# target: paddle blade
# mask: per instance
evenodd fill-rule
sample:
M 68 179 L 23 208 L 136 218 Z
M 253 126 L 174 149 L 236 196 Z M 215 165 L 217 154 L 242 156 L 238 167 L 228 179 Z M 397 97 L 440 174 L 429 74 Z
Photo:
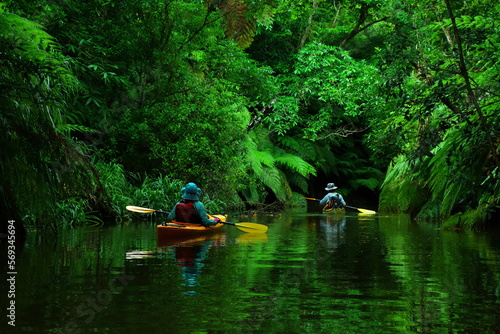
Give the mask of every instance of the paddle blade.
M 357 210 L 361 212 L 361 213 L 370 214 L 376 214 L 376 211 L 364 209 L 358 208 Z
M 157 211 L 153 209 L 139 207 L 135 206 L 126 206 L 126 209 L 133 212 L 144 213 L 151 213 Z
M 268 229 L 268 226 L 260 224 L 252 223 L 248 223 L 244 222 L 246 223 L 235 223 L 236 228 L 237 227 L 241 230 L 245 232 L 252 233 L 266 233 Z
M 347 206 L 344 207 L 350 208 L 354 210 L 356 210 L 362 213 L 369 214 L 376 214 L 376 211 L 364 209 L 359 208 L 350 206 L 345 205 Z

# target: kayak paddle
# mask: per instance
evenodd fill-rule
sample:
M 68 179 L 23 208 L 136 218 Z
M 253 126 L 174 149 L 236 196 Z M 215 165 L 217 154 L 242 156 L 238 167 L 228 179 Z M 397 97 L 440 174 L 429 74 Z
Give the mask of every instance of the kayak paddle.
M 241 230 L 245 232 L 260 233 L 266 233 L 268 229 L 268 226 L 260 224 L 247 222 L 241 223 L 237 223 L 227 222 L 220 220 L 221 223 L 238 227 Z M 156 212 L 164 214 L 169 214 L 169 212 L 147 208 L 140 207 L 134 206 L 126 206 L 126 209 L 133 212 L 144 213 L 151 213 Z
M 371 214 L 376 214 L 376 211 L 364 209 L 350 206 L 346 205 L 345 206 L 345 207 L 356 210 L 362 213 Z M 309 200 L 321 201 L 320 199 L 304 197 L 305 196 L 300 196 L 302 197 Z

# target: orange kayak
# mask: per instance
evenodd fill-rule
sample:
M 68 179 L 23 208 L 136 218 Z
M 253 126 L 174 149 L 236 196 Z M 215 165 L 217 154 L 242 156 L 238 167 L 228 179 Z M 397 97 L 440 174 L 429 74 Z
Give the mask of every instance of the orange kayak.
M 166 222 L 160 225 L 157 225 L 157 237 L 162 238 L 184 236 L 194 236 L 201 235 L 217 231 L 225 224 L 219 223 L 213 226 L 207 227 L 203 226 L 199 224 L 195 224 L 180 222 L 172 221 L 170 222 Z M 227 217 L 223 215 L 216 215 L 210 216 L 209 214 L 208 218 L 210 219 L 217 218 L 225 222 Z

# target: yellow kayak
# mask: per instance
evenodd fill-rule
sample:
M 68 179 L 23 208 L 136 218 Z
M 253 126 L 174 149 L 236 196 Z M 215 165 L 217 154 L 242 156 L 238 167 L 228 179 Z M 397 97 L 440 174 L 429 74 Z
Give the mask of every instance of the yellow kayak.
M 322 210 L 324 211 L 322 212 L 327 213 L 339 214 L 343 214 L 345 213 L 345 209 L 341 208 L 327 208 Z
M 166 222 L 160 225 L 157 225 L 157 237 L 162 238 L 182 236 L 194 236 L 208 233 L 216 231 L 226 224 L 221 223 L 211 226 L 207 227 L 203 226 L 204 225 L 188 223 L 172 221 L 170 222 Z M 225 222 L 227 217 L 223 215 L 216 215 L 210 216 L 209 214 L 208 218 L 210 219 L 217 218 Z

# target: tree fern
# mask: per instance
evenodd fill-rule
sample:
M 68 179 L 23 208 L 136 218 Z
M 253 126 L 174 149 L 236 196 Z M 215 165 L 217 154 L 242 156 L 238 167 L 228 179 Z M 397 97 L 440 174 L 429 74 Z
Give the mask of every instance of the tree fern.
M 247 5 L 243 0 L 226 0 L 220 2 L 219 7 L 224 14 L 226 21 L 226 37 L 232 39 L 242 48 L 247 48 L 253 41 L 255 34 L 256 23 L 254 18 L 249 15 Z
M 300 157 L 296 155 L 286 153 L 275 157 L 275 162 L 280 165 L 284 166 L 301 175 L 306 177 L 310 175 L 314 175 L 316 173 L 315 169 L 312 165 L 305 161 Z
M 470 139 L 464 138 L 460 129 L 450 129 L 447 133 L 443 141 L 433 150 L 434 156 L 429 160 L 427 169 L 430 170 L 427 184 L 430 190 L 433 201 L 439 203 L 440 209 L 439 218 L 445 218 L 449 217 L 452 211 L 457 205 L 459 200 L 466 198 L 466 192 L 473 188 L 474 183 L 477 181 L 475 175 L 479 175 L 474 170 L 478 172 L 481 170 L 482 164 L 486 159 L 480 159 L 481 151 L 472 151 L 468 148 L 471 146 Z M 463 164 L 464 161 L 469 161 L 469 164 Z
M 389 166 L 385 179 L 381 187 L 388 186 L 393 186 L 398 185 L 403 182 L 411 181 L 411 175 L 413 171 L 411 163 L 407 159 L 406 155 L 398 155 L 394 160 Z
M 359 179 L 359 178 L 355 180 L 356 182 L 357 183 L 366 187 L 372 190 L 376 189 L 380 184 L 380 180 L 376 178 Z
M 249 183 L 246 187 L 241 190 L 242 195 L 243 195 L 248 203 L 252 204 L 256 204 L 262 202 L 263 198 L 263 194 L 265 190 L 260 188 L 255 182 Z
M 434 198 L 437 198 L 442 196 L 444 190 L 449 183 L 451 178 L 450 171 L 451 166 L 448 163 L 448 158 L 451 153 L 452 146 L 456 145 L 456 142 L 450 141 L 443 141 L 434 151 L 434 158 L 433 156 L 429 163 L 430 171 L 430 177 L 428 183 L 429 186 Z
M 279 145 L 290 152 L 292 152 L 305 160 L 312 161 L 316 160 L 318 155 L 316 148 L 317 144 L 313 143 L 312 141 L 294 137 L 283 135 L 285 136 L 277 136 L 276 140 Z
M 270 167 L 274 167 L 276 159 L 275 158 L 270 152 L 266 151 L 262 151 L 254 150 L 251 155 L 255 160 L 252 161 L 256 166 L 263 165 Z
M 301 175 L 297 173 L 294 173 L 287 176 L 287 179 L 290 185 L 294 185 L 300 189 L 302 193 L 307 193 L 309 185 L 308 184 L 308 179 L 302 175 Z
M 329 149 L 325 149 L 325 146 L 315 145 L 315 149 L 317 157 L 317 162 L 318 168 L 322 170 L 324 174 L 330 174 L 339 175 L 340 171 L 339 167 L 339 157 L 335 154 L 333 150 Z
M 382 211 L 397 212 L 412 212 L 413 207 L 420 207 L 425 200 L 426 196 L 425 192 L 423 191 L 422 182 L 419 182 L 418 176 L 414 174 L 411 164 L 405 155 L 399 155 L 390 165 L 383 183 L 379 201 L 380 209 Z
M 487 150 L 473 150 L 469 148 L 480 146 L 470 141 L 481 140 L 481 138 L 463 136 L 463 129 L 457 128 L 451 128 L 447 133 L 442 142 L 437 145 L 432 151 L 433 156 L 414 161 L 410 160 L 404 155 L 400 155 L 391 165 L 386 175 L 380 199 L 381 209 L 410 212 L 416 213 L 418 218 L 433 218 L 446 219 L 458 209 L 470 210 L 481 204 L 480 199 L 476 198 L 475 189 L 480 189 L 479 181 L 481 177 L 481 168 L 486 160 Z
M 291 190 L 287 180 L 282 172 L 276 168 L 264 167 L 263 172 L 259 177 L 263 184 L 272 190 L 278 200 L 285 202 L 291 197 Z
M 295 185 L 303 191 L 307 191 L 307 177 L 316 173 L 315 168 L 296 153 L 287 152 L 285 148 L 280 148 L 271 141 L 270 136 L 271 132 L 263 128 L 259 127 L 253 130 L 248 139 L 247 146 L 249 165 L 251 169 L 252 177 L 258 180 L 268 189 L 273 192 L 277 199 L 282 202 L 287 202 L 292 196 L 292 191 L 291 184 Z M 256 196 L 256 185 L 249 185 L 242 192 L 245 197 L 248 201 L 256 202 L 257 197 L 259 201 L 264 201 L 266 193 L 260 196 Z M 296 144 L 298 142 L 287 138 L 286 142 L 300 150 Z

